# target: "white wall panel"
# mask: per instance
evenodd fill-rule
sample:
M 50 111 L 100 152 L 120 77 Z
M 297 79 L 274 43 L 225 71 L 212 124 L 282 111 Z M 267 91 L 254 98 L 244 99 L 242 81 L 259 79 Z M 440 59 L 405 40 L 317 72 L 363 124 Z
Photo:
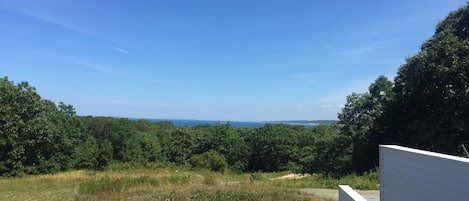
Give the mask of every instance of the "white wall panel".
M 414 149 L 393 145 L 380 145 L 380 195 L 381 201 L 411 201 L 415 200 L 438 201 L 469 201 L 469 159 L 448 155 Z

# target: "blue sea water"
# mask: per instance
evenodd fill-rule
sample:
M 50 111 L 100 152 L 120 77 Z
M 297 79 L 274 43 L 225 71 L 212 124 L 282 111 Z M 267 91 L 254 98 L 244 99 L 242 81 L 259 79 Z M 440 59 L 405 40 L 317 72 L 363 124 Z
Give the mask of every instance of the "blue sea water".
M 228 123 L 233 127 L 240 127 L 257 128 L 261 127 L 268 123 L 272 124 L 277 123 L 281 123 L 279 122 L 270 122 L 266 121 L 260 122 L 238 121 L 221 121 L 199 120 L 194 120 L 174 119 L 146 119 L 152 122 L 156 122 L 165 121 L 171 122 L 174 126 L 182 126 L 193 127 L 197 125 L 209 125 L 214 126 L 218 124 L 224 124 Z M 305 126 L 306 127 L 311 128 L 315 126 L 315 124 L 290 123 L 286 123 L 286 124 L 295 125 Z

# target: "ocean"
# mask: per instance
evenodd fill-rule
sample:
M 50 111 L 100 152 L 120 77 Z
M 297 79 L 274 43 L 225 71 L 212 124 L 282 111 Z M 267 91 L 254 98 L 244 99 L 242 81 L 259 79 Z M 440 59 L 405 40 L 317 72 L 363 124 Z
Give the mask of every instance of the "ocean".
M 182 126 L 193 127 L 197 125 L 209 125 L 214 126 L 218 124 L 225 124 L 228 122 L 233 127 L 239 127 L 258 128 L 263 126 L 266 124 L 271 123 L 269 124 L 283 123 L 291 125 L 297 125 L 304 126 L 310 128 L 311 128 L 317 125 L 317 124 L 306 123 L 302 123 L 280 122 L 274 122 L 264 121 L 260 122 L 238 121 L 221 121 L 199 120 L 194 120 L 174 119 L 146 119 L 152 122 L 156 122 L 165 121 L 171 122 L 174 126 Z

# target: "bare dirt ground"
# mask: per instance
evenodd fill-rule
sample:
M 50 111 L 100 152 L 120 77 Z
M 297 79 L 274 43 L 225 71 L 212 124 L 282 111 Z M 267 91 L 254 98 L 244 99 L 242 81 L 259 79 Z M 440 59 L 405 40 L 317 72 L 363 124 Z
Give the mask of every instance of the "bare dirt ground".
M 300 179 L 311 175 L 307 174 L 295 174 L 291 173 L 293 174 L 289 174 L 282 176 L 270 179 L 273 180 L 289 179 Z

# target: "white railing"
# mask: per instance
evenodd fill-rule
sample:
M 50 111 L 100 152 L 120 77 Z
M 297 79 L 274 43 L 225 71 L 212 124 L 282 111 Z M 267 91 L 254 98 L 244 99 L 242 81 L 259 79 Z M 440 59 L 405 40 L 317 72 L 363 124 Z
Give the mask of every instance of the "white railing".
M 417 200 L 434 201 L 465 201 L 469 200 L 469 159 L 443 154 L 409 148 L 393 145 L 380 145 L 380 201 L 398 201 L 402 200 L 409 201 Z
M 422 200 L 429 201 L 469 201 L 469 159 L 465 158 L 432 152 L 393 145 L 380 145 L 379 149 L 380 161 L 380 201 L 418 201 Z M 348 186 L 341 185 L 339 188 L 339 201 L 364 201 L 365 199 Z
M 350 186 L 346 185 L 339 185 L 339 201 L 366 201 L 366 199 L 364 198 L 351 188 Z

